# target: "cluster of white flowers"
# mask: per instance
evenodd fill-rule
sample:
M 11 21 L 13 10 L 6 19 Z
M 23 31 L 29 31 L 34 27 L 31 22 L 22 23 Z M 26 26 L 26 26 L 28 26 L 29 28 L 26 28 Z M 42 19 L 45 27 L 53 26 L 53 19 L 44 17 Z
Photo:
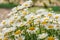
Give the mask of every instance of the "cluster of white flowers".
M 60 15 L 59 17 L 60 14 L 57 14 L 53 12 L 50 12 L 45 9 L 41 9 L 36 11 L 36 13 L 33 13 L 28 11 L 28 7 L 31 7 L 32 5 L 32 1 L 28 1 L 24 3 L 20 6 L 16 6 L 18 7 L 13 8 L 9 15 L 10 17 L 5 20 L 2 20 L 1 24 L 0 22 L 0 40 L 41 40 L 39 39 L 44 40 L 59 40 L 59 38 L 60 32 L 59 34 L 60 30 Z

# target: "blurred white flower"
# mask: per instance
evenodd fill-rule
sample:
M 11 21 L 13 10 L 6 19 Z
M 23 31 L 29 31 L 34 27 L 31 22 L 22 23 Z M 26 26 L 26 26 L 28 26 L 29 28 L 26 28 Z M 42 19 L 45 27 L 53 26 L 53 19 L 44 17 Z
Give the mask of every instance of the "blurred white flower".
M 26 1 L 26 2 L 22 4 L 22 6 L 27 7 L 33 6 L 32 5 L 32 1 Z
M 44 40 L 60 40 L 56 37 L 53 37 L 51 36 L 46 39 Z
M 38 39 L 43 39 L 47 37 L 49 35 L 47 33 L 43 33 L 38 35 Z
M 36 27 L 31 27 L 27 29 L 27 32 L 32 34 L 36 33 L 36 31 L 40 28 Z

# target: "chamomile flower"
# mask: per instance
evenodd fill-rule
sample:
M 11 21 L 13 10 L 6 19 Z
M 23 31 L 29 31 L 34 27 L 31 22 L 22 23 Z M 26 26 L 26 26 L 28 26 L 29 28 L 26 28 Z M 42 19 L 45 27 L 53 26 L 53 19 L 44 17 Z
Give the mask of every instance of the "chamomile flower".
M 4 40 L 9 40 L 9 38 L 5 37 L 4 36 Z
M 23 15 L 27 15 L 28 13 L 28 12 L 23 10 L 22 13 Z
M 4 34 L 17 30 L 16 29 L 15 27 L 10 27 L 12 28 L 3 28 L 2 31 Z
M 46 27 L 44 28 L 49 29 L 54 29 L 55 25 L 53 24 L 48 24 L 44 26 Z
M 51 36 L 46 39 L 47 40 L 60 40 L 56 37 L 53 37 Z
M 14 21 L 12 20 L 10 20 L 9 24 L 12 25 L 13 25 Z
M 21 34 L 21 30 L 17 30 L 15 33 L 15 35 L 17 35 Z
M 25 36 L 21 36 L 17 38 L 14 39 L 19 40 L 25 40 Z
M 48 16 L 51 17 L 52 15 L 52 13 L 49 13 Z
M 34 24 L 38 24 L 37 25 L 41 22 L 39 18 L 34 20 Z
M 34 32 L 34 35 L 39 28 L 37 27 L 29 27 L 27 30 L 27 32 L 33 34 Z
M 49 35 L 47 33 L 43 33 L 38 35 L 38 39 L 43 39 L 47 37 Z
M 26 1 L 26 2 L 22 4 L 22 6 L 27 7 L 33 6 L 32 5 L 32 1 Z
M 4 20 L 0 23 L 4 25 L 6 24 L 6 21 Z
M 40 18 L 40 17 L 39 13 L 37 16 L 36 14 L 36 18 Z
M 60 30 L 60 25 L 58 24 L 54 26 L 55 31 L 56 30 Z
M 22 36 L 17 39 L 19 40 L 25 40 L 25 38 L 26 37 Z
M 22 6 L 18 5 L 17 8 L 17 10 L 20 10 L 24 8 L 24 6 Z
M 29 20 L 36 15 L 33 13 L 32 13 L 27 15 L 24 17 L 28 20 Z
M 18 7 L 14 7 L 12 10 L 13 12 L 17 12 L 16 8 Z

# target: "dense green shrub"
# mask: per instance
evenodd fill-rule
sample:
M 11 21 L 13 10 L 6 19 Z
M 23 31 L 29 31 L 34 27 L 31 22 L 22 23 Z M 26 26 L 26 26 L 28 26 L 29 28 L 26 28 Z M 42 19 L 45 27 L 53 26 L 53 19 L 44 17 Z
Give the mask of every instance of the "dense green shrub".
M 16 6 L 17 6 L 17 4 L 9 3 L 5 3 L 7 4 L 2 3 L 1 5 L 0 3 L 0 8 L 12 8 Z
M 60 11 L 60 7 L 59 6 L 55 6 L 51 8 L 55 11 Z

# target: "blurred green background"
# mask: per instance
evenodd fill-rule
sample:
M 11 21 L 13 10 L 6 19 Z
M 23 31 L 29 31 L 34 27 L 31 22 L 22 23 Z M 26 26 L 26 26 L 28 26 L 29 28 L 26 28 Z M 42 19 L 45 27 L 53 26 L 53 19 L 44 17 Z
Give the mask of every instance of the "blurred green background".
M 32 0 L 33 2 L 33 8 L 32 9 L 36 7 L 37 8 L 35 9 L 39 9 L 37 7 L 44 8 L 51 8 L 55 11 L 60 11 L 60 0 Z M 28 0 L 0 0 L 0 8 L 10 8 L 10 9 L 19 5 L 20 5 L 26 1 Z
M 45 9 L 49 10 L 53 9 L 52 10 L 58 13 L 60 13 L 60 0 L 32 0 L 33 2 L 33 6 L 28 9 L 30 13 L 31 12 L 34 12 L 39 9 L 41 8 L 45 8 Z M 21 4 L 23 3 L 28 0 L 0 0 L 0 21 L 3 19 L 7 18 L 7 14 L 11 11 L 11 9 L 19 5 L 23 5 Z

